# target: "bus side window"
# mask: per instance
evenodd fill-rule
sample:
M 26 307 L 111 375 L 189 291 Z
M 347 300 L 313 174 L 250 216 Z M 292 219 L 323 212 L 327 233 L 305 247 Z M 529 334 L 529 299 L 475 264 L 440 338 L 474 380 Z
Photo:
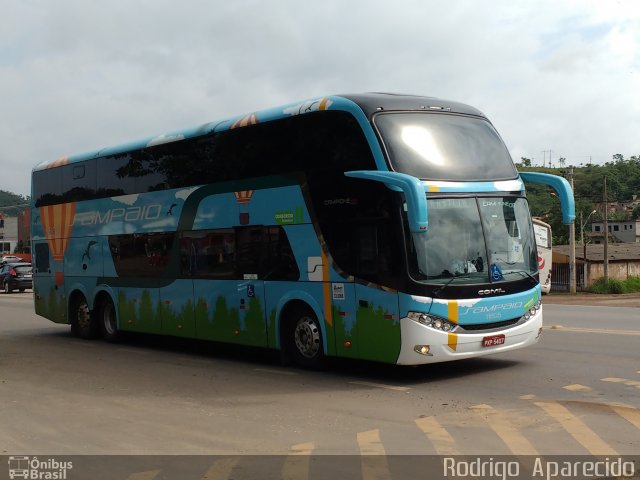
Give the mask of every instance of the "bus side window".
M 90 160 L 82 162 L 66 165 L 62 167 L 62 186 L 64 202 L 74 202 L 94 198 L 96 194 L 96 160 Z
M 370 224 L 360 225 L 354 230 L 357 237 L 355 244 L 356 248 L 355 255 L 357 259 L 356 275 L 367 280 L 385 285 L 392 286 L 396 284 L 401 260 L 399 256 L 399 246 L 394 243 L 394 230 L 391 219 L 374 219 Z
M 279 226 L 273 227 L 268 228 L 269 238 L 268 250 L 269 250 L 267 270 L 265 274 L 265 279 L 272 280 L 299 280 L 300 274 L 289 240 L 283 228 Z
M 199 277 L 223 280 L 236 278 L 236 241 L 234 229 L 218 229 L 220 230 L 183 232 L 180 241 L 180 253 L 181 275 L 189 277 Z
M 377 238 L 377 230 L 375 226 L 371 225 L 361 225 L 356 228 L 357 242 L 357 269 L 358 275 L 368 279 L 374 280 L 377 276 L 378 270 L 377 261 L 378 257 Z
M 33 176 L 34 178 L 34 198 L 36 207 L 61 203 L 63 190 L 62 181 L 62 168 L 57 167 L 55 168 L 49 168 L 34 172 Z
M 162 275 L 169 261 L 169 257 L 174 239 L 174 233 L 146 233 L 144 234 L 133 234 L 113 235 L 109 237 L 109 247 L 117 274 L 121 277 L 151 277 Z
M 110 197 L 135 193 L 134 177 L 130 175 L 128 168 L 130 155 L 116 155 L 112 157 L 99 159 L 97 163 L 97 192 L 96 194 L 97 198 Z
M 240 228 L 236 229 L 237 258 L 237 270 L 240 277 L 244 275 L 258 275 L 258 279 L 262 277 L 265 269 L 265 253 L 267 239 L 263 227 L 248 227 L 246 228 Z

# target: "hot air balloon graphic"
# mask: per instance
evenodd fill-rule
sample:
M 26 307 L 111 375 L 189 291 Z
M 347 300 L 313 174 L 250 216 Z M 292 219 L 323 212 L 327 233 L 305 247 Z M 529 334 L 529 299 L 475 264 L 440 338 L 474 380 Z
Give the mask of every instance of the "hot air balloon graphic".
M 245 225 L 249 224 L 250 220 L 248 206 L 251 200 L 254 190 L 248 190 L 246 191 L 242 191 L 234 192 L 235 198 L 239 205 L 239 221 L 241 225 Z
M 256 115 L 254 114 L 250 114 L 241 118 L 234 122 L 230 128 L 233 129 L 242 127 L 250 125 L 255 125 L 259 123 L 259 122 Z
M 52 205 L 39 208 L 40 216 L 45 236 L 51 252 L 54 261 L 62 263 L 69 240 L 72 231 L 76 208 L 76 203 L 65 203 L 67 204 Z M 61 264 L 55 272 L 55 282 L 57 286 L 62 286 L 64 278 Z

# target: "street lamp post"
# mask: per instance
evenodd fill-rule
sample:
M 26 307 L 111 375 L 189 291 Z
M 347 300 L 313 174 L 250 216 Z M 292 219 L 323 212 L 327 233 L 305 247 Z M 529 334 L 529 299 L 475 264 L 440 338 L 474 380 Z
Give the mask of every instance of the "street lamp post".
M 583 212 L 580 212 L 581 220 L 581 242 L 584 246 L 585 245 L 584 236 L 584 229 L 590 218 L 593 214 L 597 212 L 594 208 L 590 213 L 584 221 L 582 220 L 583 216 Z

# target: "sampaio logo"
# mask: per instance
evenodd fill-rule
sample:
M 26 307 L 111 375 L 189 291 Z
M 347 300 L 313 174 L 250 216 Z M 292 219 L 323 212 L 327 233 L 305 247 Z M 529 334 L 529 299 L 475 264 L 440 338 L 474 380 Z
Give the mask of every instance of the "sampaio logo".
M 37 457 L 21 456 L 10 456 L 8 460 L 9 476 L 10 480 L 17 479 L 48 480 L 67 480 L 67 472 L 73 468 L 73 462 L 69 461 L 59 461 L 53 458 L 41 459 Z

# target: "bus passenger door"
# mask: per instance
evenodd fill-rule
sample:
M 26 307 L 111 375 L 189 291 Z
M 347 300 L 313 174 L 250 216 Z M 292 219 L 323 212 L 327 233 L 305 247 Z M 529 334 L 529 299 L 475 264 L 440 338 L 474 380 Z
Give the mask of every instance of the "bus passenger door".
M 236 227 L 236 245 L 237 287 L 237 297 L 240 321 L 239 344 L 267 347 L 267 327 L 265 289 L 262 277 L 266 269 L 268 236 L 266 229 L 262 226 Z
M 251 278 L 253 274 L 247 274 L 247 280 L 238 281 L 237 286 L 237 295 L 240 324 L 240 328 L 237 334 L 238 342 L 244 345 L 258 346 L 263 347 L 267 347 L 267 321 L 265 313 L 265 294 L 264 281 Z

